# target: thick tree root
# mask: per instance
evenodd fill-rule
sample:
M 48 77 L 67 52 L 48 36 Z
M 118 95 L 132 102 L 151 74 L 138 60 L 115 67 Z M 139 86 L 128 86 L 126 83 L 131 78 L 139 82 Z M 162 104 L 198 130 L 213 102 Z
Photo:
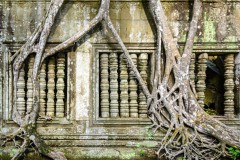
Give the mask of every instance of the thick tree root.
M 49 157 L 53 159 L 64 160 L 66 159 L 62 153 L 53 151 L 48 147 L 44 143 L 40 138 L 35 131 L 36 129 L 36 122 L 38 118 L 39 106 L 39 82 L 38 77 L 42 56 L 45 50 L 47 40 L 54 22 L 54 20 L 58 12 L 62 5 L 64 0 L 52 0 L 49 9 L 44 18 L 40 24 L 35 30 L 24 45 L 12 56 L 11 60 L 13 64 L 14 89 L 14 103 L 12 117 L 13 121 L 17 123 L 20 126 L 18 130 L 4 138 L 3 145 L 12 140 L 18 149 L 18 151 L 12 159 L 13 160 L 18 159 L 23 156 L 23 155 L 29 148 L 33 148 L 39 153 Z M 23 117 L 20 115 L 17 109 L 17 105 L 16 101 L 17 97 L 17 83 L 19 75 L 19 72 L 23 64 L 30 54 L 35 54 L 34 65 L 32 74 L 33 92 L 34 101 L 33 103 L 32 110 Z M 43 117 L 47 120 L 51 120 L 48 117 Z M 21 145 L 20 145 L 15 141 L 21 142 Z
M 56 160 L 66 160 L 66 158 L 62 152 L 56 152 L 52 150 L 42 141 L 40 137 L 35 131 L 35 129 L 30 126 L 24 126 L 26 127 L 21 127 L 11 134 L 7 135 L 6 136 L 2 138 L 3 142 L 2 146 L 3 146 L 7 143 L 5 142 L 13 141 L 15 145 L 16 148 L 18 148 L 17 152 L 12 159 L 12 160 L 16 160 L 21 158 L 25 153 L 27 149 L 33 148 L 36 152 L 53 159 Z M 19 142 L 21 142 L 21 144 L 19 147 Z
M 181 57 L 167 24 L 167 20 L 160 1 L 149 0 L 149 7 L 156 26 L 157 32 L 161 32 L 165 51 L 165 59 L 164 74 L 160 74 L 155 73 L 155 85 L 151 96 L 152 99 L 149 103 L 149 116 L 152 122 L 152 127 L 154 131 L 160 130 L 164 131 L 165 136 L 159 144 L 159 150 L 156 152 L 159 157 L 164 156 L 169 159 L 175 159 L 178 157 L 182 157 L 186 159 L 218 159 L 220 156 L 227 155 L 226 150 L 226 145 L 232 145 L 240 147 L 239 137 L 239 133 L 231 129 L 222 123 L 214 119 L 209 115 L 205 113 L 203 109 L 197 103 L 195 91 L 191 86 L 188 73 L 194 38 L 197 28 L 197 23 L 201 13 L 202 3 L 200 0 L 194 0 L 193 15 L 184 51 Z M 169 77 L 173 76 L 173 84 L 169 84 Z M 156 72 L 160 72 L 158 65 L 159 61 L 156 65 Z M 158 62 L 161 58 L 156 59 Z

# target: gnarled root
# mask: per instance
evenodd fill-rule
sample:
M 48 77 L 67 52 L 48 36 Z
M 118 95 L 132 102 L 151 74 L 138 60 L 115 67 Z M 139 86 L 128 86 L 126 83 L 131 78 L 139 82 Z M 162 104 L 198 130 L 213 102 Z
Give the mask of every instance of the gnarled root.
M 159 150 L 155 153 L 160 157 L 164 156 L 169 159 L 175 159 L 180 156 L 189 159 L 218 159 L 219 157 L 227 155 L 226 150 L 226 144 L 229 145 L 240 146 L 239 138 L 239 133 L 226 126 L 222 123 L 213 118 L 209 115 L 205 113 L 203 109 L 199 106 L 197 100 L 195 99 L 195 95 L 191 89 L 189 80 L 182 77 L 182 79 L 175 80 L 174 89 L 169 89 L 168 85 L 161 84 L 156 92 L 153 96 L 154 98 L 150 104 L 149 109 L 150 118 L 153 124 L 152 127 L 154 131 L 160 130 L 165 131 L 165 136 L 159 144 Z M 182 67 L 172 67 L 177 70 Z M 181 63 L 176 65 L 181 65 Z
M 34 132 L 35 129 L 30 126 L 23 126 L 25 127 L 21 127 L 14 132 L 2 138 L 3 142 L 2 146 L 4 146 L 6 143 L 7 142 L 13 141 L 15 145 L 16 148 L 18 148 L 17 152 L 12 158 L 12 160 L 16 160 L 20 158 L 25 154 L 26 150 L 33 148 L 31 149 L 33 149 L 38 153 L 53 159 L 56 160 L 66 160 L 66 158 L 62 152 L 56 152 L 50 149 L 39 136 L 36 132 Z M 21 145 L 19 145 L 19 140 L 21 143 Z

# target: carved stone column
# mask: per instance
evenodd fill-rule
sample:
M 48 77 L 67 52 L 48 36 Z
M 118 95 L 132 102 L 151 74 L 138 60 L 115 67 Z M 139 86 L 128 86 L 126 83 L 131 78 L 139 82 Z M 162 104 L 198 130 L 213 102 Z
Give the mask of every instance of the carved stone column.
M 207 53 L 203 53 L 198 56 L 198 63 L 197 70 L 198 68 L 197 78 L 197 80 L 198 78 L 196 87 L 198 98 L 198 102 L 201 107 L 204 107 L 204 103 L 205 93 L 204 94 L 206 87 L 205 81 L 206 79 L 206 72 L 207 64 L 206 64 L 208 59 L 208 55 Z
M 30 113 L 32 109 L 33 103 L 33 87 L 32 78 L 32 74 L 34 62 L 34 56 L 32 55 L 30 56 L 29 57 L 28 65 L 27 80 L 27 113 Z
M 234 85 L 234 54 L 229 54 L 225 56 L 224 64 L 225 70 L 225 75 L 224 73 L 225 81 L 224 86 L 225 90 L 224 97 L 225 98 L 224 105 L 225 106 L 224 111 L 224 115 L 229 118 L 234 118 L 234 91 L 233 93 Z
M 129 79 L 129 96 L 130 104 L 129 102 L 130 113 L 130 117 L 137 118 L 138 118 L 138 101 L 137 103 L 138 98 L 137 89 L 138 87 L 136 79 L 134 73 L 129 66 L 129 76 L 130 74 Z M 137 68 L 137 55 L 135 54 L 130 54 L 131 57 L 133 62 Z
M 121 54 L 120 57 L 120 116 L 123 117 L 129 117 L 129 110 L 128 97 L 129 99 L 128 94 L 128 77 L 127 64 L 126 57 L 125 59 L 124 54 Z
M 41 67 L 39 75 L 40 91 L 40 97 L 39 101 L 40 101 L 39 105 L 40 105 L 39 115 L 45 116 L 43 115 L 45 115 L 46 101 L 46 62 L 44 61 Z
M 195 70 L 196 56 L 194 52 L 191 56 L 191 60 L 189 68 L 189 74 L 190 80 L 193 86 L 194 89 L 195 87 Z
M 55 95 L 54 91 L 55 87 L 55 59 L 56 58 L 52 57 L 49 59 L 48 68 L 48 78 L 47 87 L 48 91 L 47 96 L 47 115 L 53 117 L 54 117 L 55 108 L 54 107 L 55 103 L 54 102 Z
M 143 81 L 144 81 L 146 85 L 147 83 L 147 68 L 148 58 L 148 54 L 146 53 L 142 53 L 139 55 L 138 62 L 138 66 L 140 74 L 143 79 Z M 141 87 L 139 84 L 139 98 L 138 96 L 139 100 L 139 117 L 142 118 L 147 118 L 147 102 L 146 97 L 143 92 Z
M 105 118 L 108 117 L 109 117 L 109 82 L 108 77 L 109 79 L 108 64 L 108 54 L 106 53 L 104 53 L 100 55 L 100 73 L 101 77 L 100 82 L 100 91 L 101 89 L 100 98 L 101 103 L 100 101 L 101 109 L 100 107 L 101 117 Z
M 57 91 L 56 96 L 57 99 L 56 104 L 56 117 L 61 118 L 65 117 L 64 116 L 64 86 L 65 84 L 64 85 L 65 70 L 64 72 L 65 66 L 65 55 L 63 54 L 59 54 L 57 60 L 57 80 L 56 87 Z
M 24 64 L 21 69 L 20 69 L 18 82 L 17 83 L 17 98 L 16 102 L 17 106 L 17 109 L 20 115 L 24 116 L 26 111 L 25 104 L 26 106 L 25 97 L 25 80 L 24 76 L 25 78 Z
M 110 117 L 119 117 L 119 107 L 118 98 L 119 100 L 118 93 L 118 62 L 118 58 L 117 53 L 110 53 L 109 58 L 109 62 L 110 78 Z

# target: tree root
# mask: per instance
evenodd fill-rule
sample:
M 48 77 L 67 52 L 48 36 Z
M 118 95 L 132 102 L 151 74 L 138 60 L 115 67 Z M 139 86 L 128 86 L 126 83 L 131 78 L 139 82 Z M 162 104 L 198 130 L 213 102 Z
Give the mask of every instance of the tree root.
M 45 50 L 46 43 L 52 27 L 54 23 L 54 20 L 58 12 L 62 5 L 64 0 L 52 0 L 49 7 L 48 11 L 46 15 L 40 24 L 26 42 L 11 58 L 13 65 L 14 89 L 14 103 L 12 117 L 13 121 L 19 125 L 19 129 L 3 138 L 3 147 L 8 141 L 13 141 L 15 145 L 18 149 L 18 151 L 11 160 L 19 159 L 25 152 L 28 148 L 34 147 L 34 149 L 40 153 L 45 155 L 51 158 L 62 160 L 67 159 L 61 153 L 52 151 L 45 145 L 43 141 L 38 140 L 39 138 L 32 139 L 39 136 L 35 133 L 36 127 L 36 122 L 38 117 L 39 107 L 39 82 L 38 77 L 40 65 L 43 53 Z M 33 92 L 34 102 L 32 108 L 32 110 L 23 117 L 20 115 L 17 109 L 17 105 L 16 101 L 17 97 L 17 83 L 19 76 L 19 72 L 23 64 L 29 55 L 35 53 L 35 60 L 32 74 Z M 20 141 L 21 145 L 17 145 L 16 141 Z M 38 149 L 43 146 L 45 146 L 44 149 Z M 45 117 L 46 120 L 51 120 L 47 117 Z M 36 139 L 38 142 L 37 144 Z
M 12 160 L 16 160 L 23 156 L 28 149 L 31 148 L 32 148 L 37 152 L 43 155 L 53 159 L 56 160 L 66 160 L 66 158 L 62 152 L 56 152 L 50 149 L 50 146 L 49 148 L 35 131 L 34 133 L 34 129 L 29 126 L 25 126 L 24 128 L 20 127 L 19 129 L 12 133 L 2 138 L 3 142 L 2 146 L 3 146 L 7 143 L 5 142 L 13 141 L 16 145 L 16 141 L 22 141 L 20 146 L 15 145 L 16 148 L 18 148 L 17 152 L 12 158 Z M 28 128 L 28 130 L 24 129 L 27 128 Z
M 165 49 L 165 64 L 163 78 L 158 79 L 159 75 L 155 74 L 155 80 L 159 79 L 157 89 L 152 94 L 152 99 L 149 105 L 149 117 L 153 124 L 152 126 L 154 131 L 161 130 L 166 131 L 165 136 L 159 144 L 159 148 L 156 153 L 159 157 L 164 156 L 169 159 L 175 159 L 178 157 L 182 157 L 186 159 L 217 159 L 221 156 L 226 155 L 226 145 L 232 145 L 240 147 L 239 137 L 239 133 L 229 128 L 222 123 L 214 119 L 203 111 L 203 109 L 199 106 L 195 95 L 195 91 L 192 87 L 189 77 L 188 71 L 190 63 L 190 59 L 192 52 L 194 36 L 195 36 L 197 28 L 197 23 L 200 16 L 202 5 L 200 0 L 194 0 L 193 15 L 184 51 L 182 56 L 180 56 L 177 46 L 174 42 L 172 35 L 167 24 L 167 21 L 160 1 L 149 0 L 149 3 L 152 16 L 156 26 L 160 26 L 155 28 L 162 33 L 162 38 Z M 169 82 L 170 73 L 172 73 L 174 83 L 172 86 Z

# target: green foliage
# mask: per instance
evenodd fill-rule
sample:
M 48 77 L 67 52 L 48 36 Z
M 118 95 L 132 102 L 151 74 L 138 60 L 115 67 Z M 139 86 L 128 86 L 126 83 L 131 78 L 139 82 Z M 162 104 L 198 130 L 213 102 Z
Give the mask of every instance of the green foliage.
M 11 149 L 11 152 L 9 153 L 11 157 L 12 157 L 19 151 L 16 149 Z
M 149 140 L 153 140 L 154 138 L 154 133 L 152 131 L 148 131 L 147 133 L 147 137 Z
M 130 153 L 122 155 L 123 157 L 123 159 L 132 159 L 136 157 L 136 154 L 134 153 Z
M 140 156 L 144 156 L 145 155 L 145 151 L 144 150 L 140 150 L 140 153 L 139 151 Z
M 187 160 L 187 159 L 182 157 L 178 157 L 177 160 Z
M 208 113 L 210 115 L 217 115 L 218 113 L 213 109 L 211 109 L 207 108 L 209 109 L 204 109 L 206 113 Z
M 239 148 L 235 146 L 232 146 L 227 148 L 228 149 L 228 153 L 230 154 L 232 159 L 235 159 L 240 158 L 240 149 Z

